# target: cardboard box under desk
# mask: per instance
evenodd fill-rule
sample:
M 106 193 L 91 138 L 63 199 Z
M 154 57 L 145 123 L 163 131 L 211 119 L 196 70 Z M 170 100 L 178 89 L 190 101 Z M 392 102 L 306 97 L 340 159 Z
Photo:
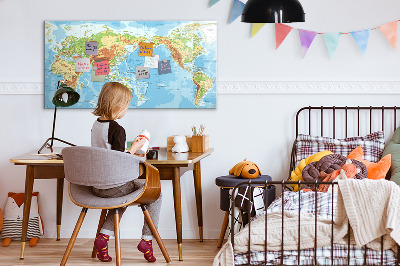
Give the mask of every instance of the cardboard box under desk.
M 186 141 L 188 145 L 190 153 L 191 152 L 204 152 L 208 150 L 209 146 L 209 137 L 208 135 L 204 135 L 202 136 L 186 136 Z M 167 151 L 172 151 L 172 149 L 175 145 L 173 139 L 175 135 L 167 138 Z

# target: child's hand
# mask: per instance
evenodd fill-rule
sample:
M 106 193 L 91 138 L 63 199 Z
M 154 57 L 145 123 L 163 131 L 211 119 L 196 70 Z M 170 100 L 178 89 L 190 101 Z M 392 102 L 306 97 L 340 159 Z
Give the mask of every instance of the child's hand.
M 133 154 L 139 157 L 145 157 L 149 151 L 149 150 L 148 148 L 145 154 L 135 154 L 137 153 Z
M 129 150 L 129 151 L 131 154 L 135 154 L 136 152 L 137 151 L 144 145 L 147 140 L 144 138 L 142 138 L 136 137 L 134 141 L 132 142 L 131 147 Z

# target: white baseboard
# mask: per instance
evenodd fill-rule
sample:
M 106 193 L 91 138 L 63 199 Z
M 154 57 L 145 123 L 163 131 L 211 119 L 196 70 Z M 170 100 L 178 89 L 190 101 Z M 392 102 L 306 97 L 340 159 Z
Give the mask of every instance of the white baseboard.
M 250 81 L 221 81 L 217 83 L 217 91 L 219 95 L 230 94 L 400 94 L 400 81 L 256 81 L 258 82 Z M 0 83 L 0 94 L 6 95 L 23 94 L 32 95 L 44 93 L 44 84 L 39 82 L 35 83 Z

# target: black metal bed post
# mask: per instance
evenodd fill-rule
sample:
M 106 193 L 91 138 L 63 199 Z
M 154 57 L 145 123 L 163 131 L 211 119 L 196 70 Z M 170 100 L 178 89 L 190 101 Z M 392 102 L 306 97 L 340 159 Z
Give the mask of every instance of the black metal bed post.
M 345 106 L 345 138 L 349 137 L 348 136 L 348 108 L 349 107 Z
M 283 179 L 282 184 L 282 209 L 282 215 L 281 232 L 281 257 L 280 262 L 281 260 L 281 265 L 283 265 L 283 261 L 284 251 L 283 253 L 284 245 L 284 199 L 285 185 L 284 187 L 285 182 Z
M 324 108 L 322 105 L 320 110 L 321 116 L 321 136 L 323 136 L 323 112 Z
M 350 224 L 348 219 L 348 225 L 347 240 L 348 248 L 347 265 L 350 265 Z
M 360 133 L 360 108 L 358 105 L 357 110 L 357 118 L 358 116 L 357 122 L 358 120 L 357 124 L 358 132 L 357 133 L 359 137 Z
M 264 255 L 264 265 L 267 265 L 267 255 L 268 233 L 268 220 L 267 213 L 269 195 L 268 186 L 268 181 L 266 178 L 265 182 L 265 186 L 264 189 L 266 196 L 264 200 L 265 222 L 265 238 Z
M 383 263 L 383 249 L 384 251 L 383 244 L 383 235 L 381 238 L 381 265 L 385 265 Z
M 332 191 L 331 214 L 331 265 L 334 265 L 333 246 L 334 240 L 334 197 L 335 185 L 333 180 L 332 182 Z
M 309 124 L 308 122 L 309 126 L 309 130 L 308 128 L 309 135 L 311 135 L 311 106 L 309 106 L 309 113 L 308 111 L 309 117 Z M 298 135 L 297 133 L 296 135 Z
M 336 107 L 334 105 L 333 108 L 333 138 L 335 138 L 335 130 L 336 132 L 335 127 L 335 111 Z
M 372 133 L 372 106 L 371 105 L 369 110 L 370 112 L 370 133 Z
M 315 218 L 314 228 L 315 228 L 314 251 L 314 265 L 316 266 L 317 264 L 317 220 L 318 214 L 317 216 L 318 206 L 317 207 L 318 199 L 317 194 L 318 184 L 318 180 L 316 180 L 315 183 L 315 210 L 314 214 Z
M 298 192 L 299 200 L 298 217 L 298 265 L 300 265 L 300 251 L 301 253 L 300 245 L 301 233 L 300 228 L 301 220 L 300 216 L 301 212 L 300 205 L 301 207 L 301 191 L 300 187 L 301 183 L 301 180 L 299 180 L 298 183 Z
M 248 218 L 247 216 L 248 222 L 248 240 L 249 238 L 248 245 L 248 251 L 247 253 L 249 265 L 250 265 L 251 259 L 250 246 L 251 248 L 251 214 L 254 207 L 254 202 L 252 202 L 253 198 L 252 187 L 252 182 L 250 179 L 248 182 L 248 187 L 250 191 L 249 198 L 249 202 L 250 208 L 248 211 Z

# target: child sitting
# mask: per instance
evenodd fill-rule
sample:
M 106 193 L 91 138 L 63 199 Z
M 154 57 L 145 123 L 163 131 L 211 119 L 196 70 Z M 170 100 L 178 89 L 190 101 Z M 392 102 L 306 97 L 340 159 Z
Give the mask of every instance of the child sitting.
M 99 96 L 97 106 L 93 114 L 100 117 L 93 124 L 91 132 L 91 146 L 98 147 L 125 152 L 125 148 L 126 136 L 124 128 L 118 124 L 115 120 L 123 117 L 126 113 L 130 102 L 132 98 L 132 91 L 125 86 L 117 82 L 109 82 L 104 84 Z M 108 262 L 113 260 L 108 253 L 108 241 L 110 236 L 114 236 L 114 222 L 113 216 L 116 210 L 108 210 L 106 218 L 99 235 L 94 242 L 95 247 L 97 250 L 97 256 L 99 260 Z M 142 188 L 145 184 L 135 181 L 136 176 L 133 176 L 131 181 L 127 183 L 112 187 L 93 187 L 92 191 L 94 195 L 105 198 L 120 197 Z M 153 255 L 152 242 L 152 233 L 148 224 L 145 220 L 142 232 L 142 239 L 137 247 L 139 251 L 144 252 L 144 258 L 150 262 L 155 262 L 156 258 Z M 151 215 L 156 226 L 158 226 L 158 223 L 162 199 L 161 195 L 156 201 L 150 204 L 147 204 L 147 208 Z M 135 153 L 146 143 L 146 138 L 136 138 L 133 142 L 128 152 L 134 155 L 142 158 L 145 154 L 139 155 Z M 127 207 L 125 207 L 118 209 L 120 220 Z

